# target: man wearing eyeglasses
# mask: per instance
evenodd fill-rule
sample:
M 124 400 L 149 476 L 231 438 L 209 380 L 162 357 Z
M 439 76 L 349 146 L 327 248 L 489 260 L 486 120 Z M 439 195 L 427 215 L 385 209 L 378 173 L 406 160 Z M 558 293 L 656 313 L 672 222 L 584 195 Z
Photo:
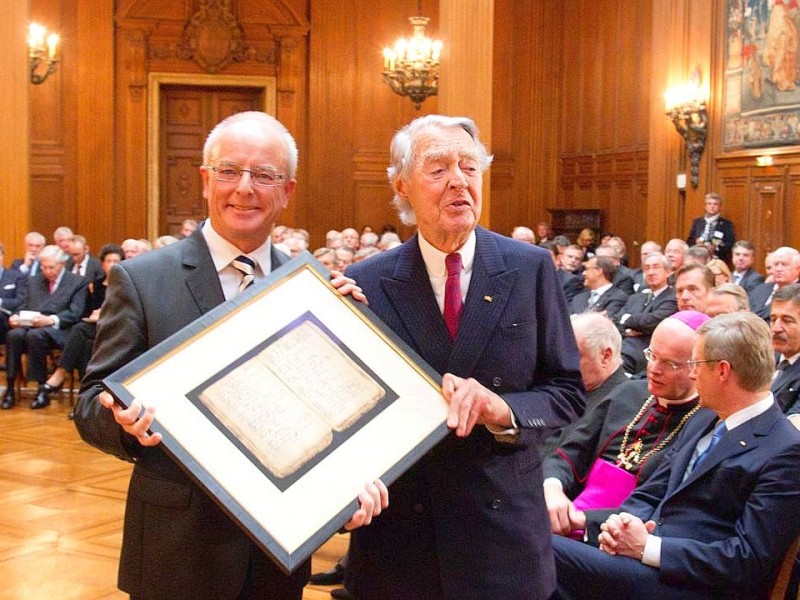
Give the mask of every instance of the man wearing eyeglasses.
M 116 405 L 100 383 L 108 375 L 239 292 L 289 259 L 271 245 L 270 232 L 294 192 L 298 152 L 293 138 L 282 124 L 264 113 L 248 112 L 230 116 L 211 132 L 204 147 L 201 171 L 204 197 L 208 203 L 209 219 L 188 238 L 113 268 L 106 299 L 97 329 L 94 354 L 88 368 L 74 420 L 83 439 L 100 449 L 135 464 L 128 494 L 118 586 L 135 598 L 205 599 L 230 598 L 262 598 L 299 600 L 310 572 L 310 560 L 287 577 L 250 539 L 185 473 L 162 449 L 160 433 L 148 433 L 156 412 L 151 406 L 142 413 L 138 401 L 126 410 Z M 367 523 L 387 504 L 386 488 L 379 482 L 368 485 L 359 497 L 361 506 L 346 527 L 351 529 Z M 343 292 L 363 300 L 360 290 L 342 276 L 332 281 Z
M 617 386 L 607 396 L 585 413 L 557 443 L 554 451 L 543 460 L 544 492 L 553 533 L 566 536 L 578 531 L 586 531 L 586 541 L 596 543 L 600 525 L 613 508 L 617 507 L 628 494 L 621 491 L 622 497 L 613 505 L 600 505 L 586 499 L 590 495 L 604 490 L 608 499 L 624 484 L 637 485 L 647 480 L 661 461 L 680 431 L 697 411 L 698 401 L 696 389 L 687 365 L 698 326 L 708 320 L 707 316 L 695 311 L 675 313 L 660 323 L 652 335 L 650 347 L 645 350 L 647 361 L 647 380 L 628 381 Z M 620 480 L 601 479 L 591 474 L 610 468 L 621 475 Z
M 598 549 L 562 538 L 554 539 L 560 598 L 585 600 L 613 598 L 748 599 L 769 597 L 783 557 L 800 532 L 797 516 L 800 505 L 800 433 L 786 419 L 769 390 L 775 363 L 769 329 L 761 318 L 747 311 L 719 315 L 699 328 L 689 365 L 704 407 L 685 427 L 678 441 L 647 482 L 636 489 L 617 514 L 611 515 L 602 526 Z

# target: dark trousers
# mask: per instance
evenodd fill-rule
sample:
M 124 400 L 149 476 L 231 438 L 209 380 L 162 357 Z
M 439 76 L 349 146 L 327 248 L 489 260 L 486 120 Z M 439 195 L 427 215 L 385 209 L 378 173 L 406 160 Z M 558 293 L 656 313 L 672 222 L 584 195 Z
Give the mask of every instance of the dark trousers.
M 96 327 L 95 323 L 80 322 L 71 327 L 59 361 L 59 367 L 63 368 L 69 373 L 77 369 L 82 379 L 91 357 L 93 343 L 96 331 Z
M 21 357 L 24 352 L 28 355 L 28 367 L 27 380 L 43 384 L 47 378 L 46 366 L 47 352 L 51 349 L 60 347 L 64 337 L 64 332 L 51 327 L 44 327 L 40 328 L 14 328 L 8 332 L 6 341 L 7 385 L 12 386 L 15 378 L 20 369 Z

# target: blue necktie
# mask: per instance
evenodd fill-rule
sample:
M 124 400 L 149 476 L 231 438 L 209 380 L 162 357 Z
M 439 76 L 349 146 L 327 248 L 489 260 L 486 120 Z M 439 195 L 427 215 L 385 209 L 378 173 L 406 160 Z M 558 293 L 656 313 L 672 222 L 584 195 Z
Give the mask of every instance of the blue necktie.
M 705 450 L 698 455 L 690 471 L 690 472 L 696 470 L 700 464 L 704 461 L 718 443 L 727 430 L 724 420 L 720 420 L 715 429 L 709 445 Z

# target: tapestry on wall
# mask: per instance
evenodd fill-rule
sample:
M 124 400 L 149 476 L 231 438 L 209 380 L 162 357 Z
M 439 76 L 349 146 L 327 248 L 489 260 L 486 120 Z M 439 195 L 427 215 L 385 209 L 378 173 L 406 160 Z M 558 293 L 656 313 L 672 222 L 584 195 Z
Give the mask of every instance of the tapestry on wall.
M 724 77 L 723 150 L 730 151 L 741 149 L 800 144 L 800 7 L 797 0 L 727 0 L 727 38 L 724 63 Z

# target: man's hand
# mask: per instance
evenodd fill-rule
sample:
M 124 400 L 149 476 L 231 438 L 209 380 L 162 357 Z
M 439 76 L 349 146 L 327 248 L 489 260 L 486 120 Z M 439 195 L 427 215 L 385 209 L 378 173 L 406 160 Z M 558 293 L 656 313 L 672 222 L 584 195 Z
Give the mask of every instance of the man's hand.
M 113 397 L 107 392 L 101 392 L 98 397 L 100 404 L 113 412 L 114 419 L 122 428 L 127 433 L 137 438 L 140 445 L 145 446 L 155 446 L 162 441 L 161 433 L 147 433 L 154 420 L 155 408 L 151 406 L 142 412 L 141 404 L 137 401 L 133 402 L 129 408 L 125 408 L 115 403 Z
M 637 517 L 628 513 L 612 514 L 601 526 L 601 533 L 598 538 L 601 550 L 609 554 L 627 556 L 641 561 L 648 535 L 655 529 L 656 524 L 653 520 L 645 523 Z
M 586 521 L 585 513 L 575 509 L 573 504 L 558 485 L 545 483 L 544 488 L 544 494 L 551 526 L 551 532 L 558 535 L 567 536 L 574 530 L 585 529 Z
M 455 432 L 458 437 L 465 437 L 469 435 L 476 424 L 490 425 L 502 429 L 509 429 L 512 425 L 510 408 L 501 397 L 483 386 L 473 378 L 465 379 L 448 373 L 443 376 L 442 387 L 444 397 L 449 403 L 449 412 L 446 425 Z
M 356 300 L 368 305 L 368 301 L 361 288 L 357 286 L 354 279 L 346 277 L 342 272 L 335 270 L 331 270 L 330 275 L 331 280 L 330 281 L 334 288 L 343 296 L 350 295 Z
M 32 327 L 37 328 L 49 327 L 55 325 L 55 320 L 50 316 L 45 315 L 41 315 L 31 319 Z
M 388 490 L 381 480 L 377 478 L 374 482 L 366 484 L 364 489 L 359 495 L 359 507 L 344 527 L 348 532 L 363 526 L 369 525 L 374 517 L 378 516 L 384 509 L 388 507 L 389 500 L 388 495 Z

